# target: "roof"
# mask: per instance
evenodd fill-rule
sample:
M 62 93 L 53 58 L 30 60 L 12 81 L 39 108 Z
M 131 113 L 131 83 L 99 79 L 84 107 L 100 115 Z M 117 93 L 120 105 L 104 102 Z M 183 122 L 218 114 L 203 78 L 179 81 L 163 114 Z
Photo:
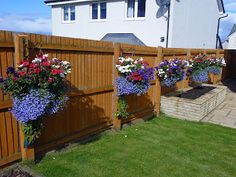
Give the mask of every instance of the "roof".
M 219 8 L 219 12 L 225 13 L 225 10 L 223 0 L 217 0 L 218 8 Z
M 235 31 L 236 33 L 236 24 L 234 24 L 228 36 L 232 35 Z
M 137 45 L 141 46 L 145 46 L 145 44 L 138 38 L 132 33 L 108 33 L 100 40 L 103 41 L 108 41 L 116 43 L 123 43 Z
M 45 3 L 49 5 L 54 5 L 62 3 L 67 3 L 65 2 L 72 3 L 79 2 L 94 1 L 92 0 L 44 0 Z M 218 8 L 219 8 L 219 12 L 225 13 L 224 5 L 223 0 L 217 0 Z

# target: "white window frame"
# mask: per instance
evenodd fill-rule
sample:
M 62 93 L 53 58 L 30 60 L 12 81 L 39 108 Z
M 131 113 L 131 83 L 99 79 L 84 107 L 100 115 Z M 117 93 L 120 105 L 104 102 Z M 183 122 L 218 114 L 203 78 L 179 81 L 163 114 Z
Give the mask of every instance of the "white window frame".
M 102 1 L 100 2 L 96 1 L 98 2 L 94 2 L 90 4 L 90 22 L 103 22 L 107 21 L 107 5 L 108 5 L 107 1 Z M 98 4 L 98 15 L 97 13 L 98 17 L 97 19 L 92 19 L 92 4 Z M 106 3 L 106 18 L 105 19 L 101 19 L 101 5 L 100 4 L 102 3 Z
M 75 23 L 76 19 L 77 19 L 76 6 L 74 5 L 65 5 L 67 6 L 63 6 L 62 9 L 62 22 L 65 23 Z M 68 7 L 68 14 L 69 14 L 68 18 L 69 16 L 68 20 L 64 20 L 64 14 L 65 16 L 64 12 L 64 8 L 67 7 Z M 75 20 L 71 20 L 71 7 L 75 7 Z
M 126 21 L 139 20 L 146 20 L 147 8 L 147 3 L 145 5 L 145 17 L 138 17 L 138 0 L 135 0 L 134 13 L 134 17 L 127 17 L 128 11 L 128 0 L 125 0 L 125 19 Z M 147 0 L 145 1 L 147 2 Z

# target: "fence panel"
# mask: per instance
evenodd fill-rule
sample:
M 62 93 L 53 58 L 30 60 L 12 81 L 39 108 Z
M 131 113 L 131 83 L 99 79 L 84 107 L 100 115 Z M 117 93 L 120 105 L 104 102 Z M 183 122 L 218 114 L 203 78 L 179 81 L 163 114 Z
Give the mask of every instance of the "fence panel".
M 0 93 L 0 167 L 7 164 L 20 159 L 21 157 L 19 141 L 19 137 L 18 124 L 13 117 L 9 110 L 8 110 L 11 106 L 12 105 L 11 100 L 9 95 L 4 95 L 1 90 Z M 5 77 L 6 75 L 6 71 L 7 67 L 11 66 L 14 67 L 14 51 L 13 34 L 10 32 L 0 31 L 0 75 Z
M 153 81 L 149 90 L 148 93 L 144 94 L 145 95 L 137 96 L 133 95 L 127 96 L 128 106 L 128 112 L 130 113 L 130 117 L 128 119 L 122 120 L 122 123 L 126 123 L 138 118 L 149 118 L 155 115 L 155 103 L 156 99 L 155 97 L 157 96 L 155 92 L 156 87 L 156 83 L 157 82 Z M 135 59 L 139 58 L 143 58 L 144 60 L 148 62 L 150 67 L 154 67 L 156 66 L 157 56 L 158 51 L 157 48 L 151 47 L 136 46 L 132 45 L 125 44 L 121 44 L 121 48 L 120 48 L 122 57 L 123 56 L 129 56 Z
M 113 85 L 112 81 L 113 57 L 113 44 L 108 42 L 102 42 L 87 40 L 69 38 L 41 35 L 29 34 L 29 52 L 31 60 L 38 53 L 40 48 L 44 53 L 48 53 L 50 58 L 54 57 L 71 62 L 73 72 L 67 77 L 71 87 L 70 100 L 65 110 L 45 120 L 45 127 L 35 149 L 36 153 L 40 153 L 56 147 L 63 144 L 89 135 L 108 128 L 112 125 L 112 99 Z

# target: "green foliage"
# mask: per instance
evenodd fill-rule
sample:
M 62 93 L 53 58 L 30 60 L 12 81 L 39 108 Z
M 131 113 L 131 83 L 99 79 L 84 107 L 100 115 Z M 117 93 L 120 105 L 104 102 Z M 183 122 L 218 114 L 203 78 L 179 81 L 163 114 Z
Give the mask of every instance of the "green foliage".
M 40 137 L 42 129 L 43 129 L 43 125 L 41 121 L 41 119 L 38 120 L 30 121 L 25 124 L 22 124 L 22 131 L 24 135 L 26 141 L 25 142 L 25 146 L 28 146 L 32 144 Z
M 128 117 L 129 115 L 129 113 L 127 111 L 128 105 L 126 100 L 124 96 L 120 96 L 119 98 L 118 96 L 118 108 L 116 114 L 115 112 L 116 117 L 118 117 L 120 119 L 124 119 Z

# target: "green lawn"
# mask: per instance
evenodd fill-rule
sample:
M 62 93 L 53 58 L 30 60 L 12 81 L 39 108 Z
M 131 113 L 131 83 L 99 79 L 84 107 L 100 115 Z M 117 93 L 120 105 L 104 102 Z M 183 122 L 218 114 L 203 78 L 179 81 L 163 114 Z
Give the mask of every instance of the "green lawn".
M 34 167 L 35 170 L 47 177 L 211 177 L 236 177 L 236 129 L 231 129 L 203 123 L 197 123 L 168 118 L 162 115 L 160 119 L 156 119 L 127 128 L 119 132 L 103 135 L 100 139 L 85 145 L 80 145 L 70 150 L 49 155 Z

